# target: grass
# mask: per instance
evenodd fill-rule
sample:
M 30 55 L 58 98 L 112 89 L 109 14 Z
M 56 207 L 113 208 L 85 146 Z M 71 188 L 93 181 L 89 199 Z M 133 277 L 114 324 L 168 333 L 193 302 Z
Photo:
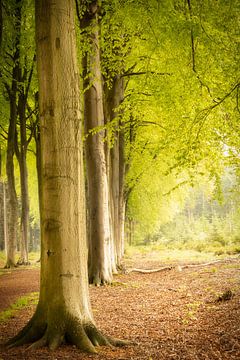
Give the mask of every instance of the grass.
M 188 263 L 205 262 L 217 260 L 226 257 L 226 255 L 218 255 L 214 252 L 202 252 L 196 250 L 178 249 L 171 249 L 167 248 L 163 249 L 162 246 L 155 245 L 139 246 L 126 246 L 125 257 L 128 260 L 135 258 L 147 257 L 151 257 L 151 260 L 169 264 L 180 263 Z
M 22 297 L 21 297 L 13 304 L 8 308 L 0 313 L 0 322 L 3 322 L 15 316 L 17 312 L 23 308 L 27 307 L 29 305 L 36 305 L 38 301 L 39 294 L 38 292 L 34 292 Z

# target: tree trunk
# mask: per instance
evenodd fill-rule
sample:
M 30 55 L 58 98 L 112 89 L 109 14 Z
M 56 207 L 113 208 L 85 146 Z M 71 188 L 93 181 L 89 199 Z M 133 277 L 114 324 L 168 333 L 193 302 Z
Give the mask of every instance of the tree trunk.
M 17 152 L 16 152 L 18 160 L 20 171 L 21 200 L 21 229 L 20 252 L 20 257 L 17 263 L 19 265 L 24 265 L 29 264 L 28 257 L 28 249 L 29 227 L 29 204 L 28 181 L 27 160 L 26 158 L 27 154 L 27 150 L 28 142 L 27 144 L 26 123 L 26 118 L 25 114 L 26 104 L 26 100 L 24 94 L 20 92 L 19 99 L 18 108 L 20 124 L 20 144 L 18 148 L 17 137 L 16 140 L 16 144 Z
M 84 16 L 84 26 L 91 27 L 90 45 L 91 49 L 83 61 L 85 74 L 85 81 L 84 86 L 86 90 L 84 96 L 85 107 L 84 111 L 85 119 L 85 130 L 87 135 L 86 144 L 86 156 L 87 176 L 89 209 L 89 282 L 98 285 L 112 282 L 113 265 L 112 260 L 112 253 L 113 249 L 111 241 L 111 233 L 109 217 L 109 200 L 107 170 L 104 143 L 105 131 L 101 130 L 94 134 L 89 133 L 95 128 L 104 125 L 103 98 L 102 78 L 101 73 L 99 36 L 98 29 L 98 17 L 96 4 L 90 5 Z
M 15 50 L 13 58 L 14 62 L 14 66 L 12 72 L 12 81 L 11 88 L 5 82 L 5 87 L 8 93 L 10 106 L 10 113 L 8 133 L 7 146 L 7 152 L 6 169 L 8 186 L 9 206 L 8 233 L 7 245 L 7 249 L 6 256 L 7 256 L 5 268 L 15 267 L 15 254 L 17 237 L 18 215 L 18 207 L 17 196 L 15 186 L 14 163 L 14 155 L 16 132 L 17 110 L 17 95 L 19 76 L 20 47 L 20 38 L 21 16 L 21 0 L 16 0 L 15 14 L 15 25 L 16 35 L 15 39 L 16 43 L 15 46 Z
M 115 244 L 117 265 L 120 266 L 124 251 L 124 227 L 125 213 L 124 190 L 125 165 L 124 158 L 124 130 L 120 128 L 120 121 L 117 121 L 113 146 L 110 151 L 110 174 L 109 185 L 111 200 L 111 217 L 113 225 L 114 239 Z M 108 93 L 106 106 L 110 109 L 108 110 L 110 118 L 109 121 L 114 121 L 115 117 L 119 115 L 116 110 L 123 100 L 124 92 L 123 80 L 120 76 L 116 76 L 113 81 L 112 89 Z
M 5 268 L 10 268 L 15 266 L 15 256 L 17 235 L 18 217 L 18 211 L 17 196 L 15 186 L 14 163 L 14 145 L 15 139 L 16 117 L 16 94 L 12 93 L 10 100 L 10 118 L 8 131 L 7 152 L 6 170 L 8 183 L 8 198 L 9 210 L 8 229 L 8 233 L 6 255 L 6 261 Z M 15 87 L 13 83 L 13 89 Z
M 5 247 L 5 220 L 6 216 L 5 209 L 6 211 L 5 202 L 5 184 L 3 180 L 2 179 L 2 153 L 1 144 L 0 146 L 0 250 L 3 250 Z
M 5 214 L 4 211 L 4 182 L 3 182 L 0 177 L 0 250 L 3 250 L 5 246 L 5 242 L 4 225 Z
M 80 95 L 74 25 L 74 0 L 36 0 L 36 20 L 37 58 L 40 93 L 39 101 L 40 105 L 41 159 L 42 192 L 41 197 L 41 264 L 40 297 L 36 311 L 29 323 L 15 338 L 10 341 L 11 346 L 33 342 L 32 348 L 48 345 L 51 349 L 55 349 L 64 341 L 69 342 L 86 351 L 96 352 L 95 345 L 107 344 L 116 342 L 104 337 L 97 329 L 94 323 L 89 301 L 87 263 L 85 199 L 81 131 Z

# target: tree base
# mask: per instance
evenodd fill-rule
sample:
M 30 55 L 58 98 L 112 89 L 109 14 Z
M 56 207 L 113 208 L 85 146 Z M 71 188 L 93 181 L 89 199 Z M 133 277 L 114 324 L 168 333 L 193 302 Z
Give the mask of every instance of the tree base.
M 111 285 L 112 281 L 112 279 L 104 277 L 105 276 L 93 275 L 91 276 L 89 276 L 89 284 L 92 285 L 98 286 Z
M 8 260 L 5 265 L 4 268 L 5 269 L 12 269 L 17 267 L 17 264 L 14 262 L 10 260 Z
M 51 320 L 47 322 L 42 320 L 40 313 L 36 312 L 35 314 L 26 326 L 13 338 L 9 340 L 6 346 L 10 348 L 27 344 L 31 344 L 28 349 L 37 349 L 46 346 L 51 350 L 56 350 L 61 344 L 68 343 L 74 345 L 81 350 L 90 353 L 97 353 L 96 346 L 109 346 L 111 347 L 128 345 L 128 342 L 111 338 L 102 334 L 90 320 L 88 323 L 83 323 L 79 317 L 75 317 L 69 314 L 59 316 L 59 312 L 56 312 L 56 316 L 51 316 Z
M 17 262 L 17 265 L 22 266 L 27 266 L 31 264 L 29 261 L 22 258 L 19 258 Z

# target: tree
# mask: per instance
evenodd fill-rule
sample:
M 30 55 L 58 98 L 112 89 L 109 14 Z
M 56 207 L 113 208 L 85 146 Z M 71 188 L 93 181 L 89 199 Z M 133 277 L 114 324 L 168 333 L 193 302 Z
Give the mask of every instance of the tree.
M 80 95 L 75 38 L 74 19 L 74 0 L 36 0 L 36 24 L 37 62 L 39 82 L 40 129 L 41 149 L 41 172 L 42 180 L 40 205 L 41 213 L 41 271 L 40 294 L 39 302 L 35 313 L 30 321 L 20 333 L 9 342 L 11 346 L 32 342 L 32 348 L 48 345 L 51 349 L 55 349 L 65 340 L 86 351 L 95 352 L 95 345 L 121 344 L 122 343 L 103 336 L 94 323 L 89 301 L 88 288 L 86 235 L 85 202 L 82 149 Z
M 6 263 L 5 267 L 7 268 L 15 266 L 16 233 L 18 220 L 18 207 L 16 190 L 15 185 L 14 162 L 15 143 L 16 135 L 17 109 L 17 97 L 20 63 L 20 39 L 21 17 L 21 0 L 16 0 L 14 3 L 14 20 L 15 30 L 13 39 L 14 43 L 13 46 L 14 48 L 13 55 L 8 53 L 8 55 L 13 64 L 11 74 L 11 80 L 10 85 L 6 80 L 4 83 L 5 90 L 8 98 L 10 110 L 9 113 L 9 123 L 7 135 L 7 147 L 6 170 L 8 186 L 9 202 L 9 213 L 8 230 L 7 247 L 6 251 L 7 255 Z
M 103 87 L 100 54 L 101 54 L 99 34 L 99 8 L 98 1 L 87 2 L 83 1 L 80 4 L 86 8 L 80 23 L 83 31 L 87 31 L 86 46 L 87 50 L 83 57 L 84 95 L 84 117 L 86 137 L 85 145 L 86 151 L 86 159 L 88 194 L 89 224 L 89 282 L 98 285 L 112 282 L 113 271 L 116 269 L 115 263 L 114 248 L 112 235 L 110 225 L 110 214 L 109 191 L 107 172 L 107 166 L 104 141 L 105 133 L 104 129 L 98 129 L 104 126 L 104 116 Z

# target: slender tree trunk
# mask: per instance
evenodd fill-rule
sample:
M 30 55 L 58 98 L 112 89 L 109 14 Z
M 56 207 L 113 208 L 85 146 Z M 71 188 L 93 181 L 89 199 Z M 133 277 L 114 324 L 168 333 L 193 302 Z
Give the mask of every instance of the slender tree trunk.
M 18 216 L 18 209 L 17 196 L 15 186 L 14 163 L 14 144 L 15 140 L 16 118 L 16 98 L 15 85 L 13 81 L 12 94 L 10 98 L 10 118 L 8 131 L 7 150 L 6 171 L 7 175 L 8 189 L 9 218 L 8 221 L 8 234 L 6 252 L 6 261 L 5 268 L 10 268 L 15 266 L 15 256 L 17 236 Z
M 120 129 L 120 121 L 118 121 L 116 127 L 114 142 L 113 146 L 110 151 L 111 156 L 110 159 L 110 180 L 109 184 L 111 199 L 112 223 L 113 221 L 114 240 L 115 244 L 117 265 L 120 266 L 124 251 L 124 230 L 125 212 L 124 189 L 125 166 L 124 155 L 124 133 L 122 129 Z M 107 97 L 110 116 L 110 121 L 114 121 L 115 117 L 119 115 L 116 110 L 121 103 L 123 99 L 124 92 L 123 81 L 121 77 L 116 76 L 113 82 L 113 85 L 109 95 Z
M 4 223 L 5 215 L 4 202 L 4 182 L 2 179 L 2 153 L 1 144 L 0 146 L 0 250 L 3 250 L 5 246 L 5 242 Z
M 3 212 L 4 218 L 3 216 L 4 233 L 4 245 L 6 256 L 7 254 L 7 244 L 8 234 L 7 217 L 7 204 L 6 197 L 7 199 L 6 190 L 6 183 L 3 183 Z
M 20 124 L 20 145 L 17 144 L 17 137 L 15 145 L 17 151 L 16 152 L 20 170 L 20 175 L 21 197 L 21 228 L 20 251 L 20 257 L 18 261 L 18 265 L 25 265 L 29 263 L 28 258 L 28 249 L 29 227 L 29 204 L 28 183 L 27 158 L 27 147 L 26 120 L 25 114 L 26 102 L 24 94 L 20 92 L 19 99 L 18 108 Z
M 4 227 L 4 220 L 5 216 L 4 211 L 4 182 L 3 182 L 0 177 L 0 250 L 3 250 L 5 246 L 5 242 Z
M 8 232 L 7 247 L 7 256 L 5 268 L 9 268 L 15 266 L 15 254 L 17 237 L 18 217 L 18 207 L 17 196 L 15 186 L 14 163 L 15 142 L 16 136 L 17 107 L 17 96 L 19 76 L 20 47 L 20 38 L 21 16 L 21 0 L 15 0 L 15 23 L 16 37 L 15 52 L 13 57 L 14 65 L 12 72 L 12 83 L 10 88 L 5 82 L 5 87 L 8 93 L 10 106 L 10 114 L 8 131 L 7 150 L 6 170 L 8 186 L 9 206 Z
M 125 148 L 125 137 L 124 130 L 122 129 L 119 134 L 119 239 L 121 248 L 120 259 L 121 260 L 124 255 L 125 245 L 125 211 L 126 205 L 124 193 L 124 182 L 126 174 L 125 160 L 125 156 L 124 152 Z
M 111 233 L 109 217 L 109 197 L 108 186 L 107 169 L 104 140 L 105 132 L 101 130 L 94 134 L 90 134 L 95 127 L 104 126 L 103 93 L 100 58 L 100 46 L 99 42 L 97 6 L 95 3 L 89 6 L 84 18 L 84 25 L 92 28 L 90 45 L 91 49 L 84 59 L 85 79 L 85 93 L 84 97 L 85 107 L 84 111 L 85 119 L 85 130 L 88 135 L 86 141 L 86 154 L 87 176 L 88 189 L 89 211 L 89 282 L 98 285 L 112 282 L 113 265 L 112 262 L 112 252 Z
M 74 2 L 70 0 L 36 0 L 36 6 L 37 56 L 40 96 L 41 166 L 42 185 L 41 194 L 41 227 L 42 231 L 41 242 L 42 251 L 41 256 L 41 266 L 40 299 L 35 313 L 30 321 L 22 331 L 9 343 L 13 346 L 33 342 L 32 349 L 47 345 L 53 350 L 59 346 L 63 341 L 69 342 L 86 351 L 96 352 L 95 345 L 117 344 L 117 342 L 103 336 L 97 329 L 94 323 L 89 301 L 87 263 L 85 199 L 82 150 L 81 127 L 80 94 L 74 26 Z

